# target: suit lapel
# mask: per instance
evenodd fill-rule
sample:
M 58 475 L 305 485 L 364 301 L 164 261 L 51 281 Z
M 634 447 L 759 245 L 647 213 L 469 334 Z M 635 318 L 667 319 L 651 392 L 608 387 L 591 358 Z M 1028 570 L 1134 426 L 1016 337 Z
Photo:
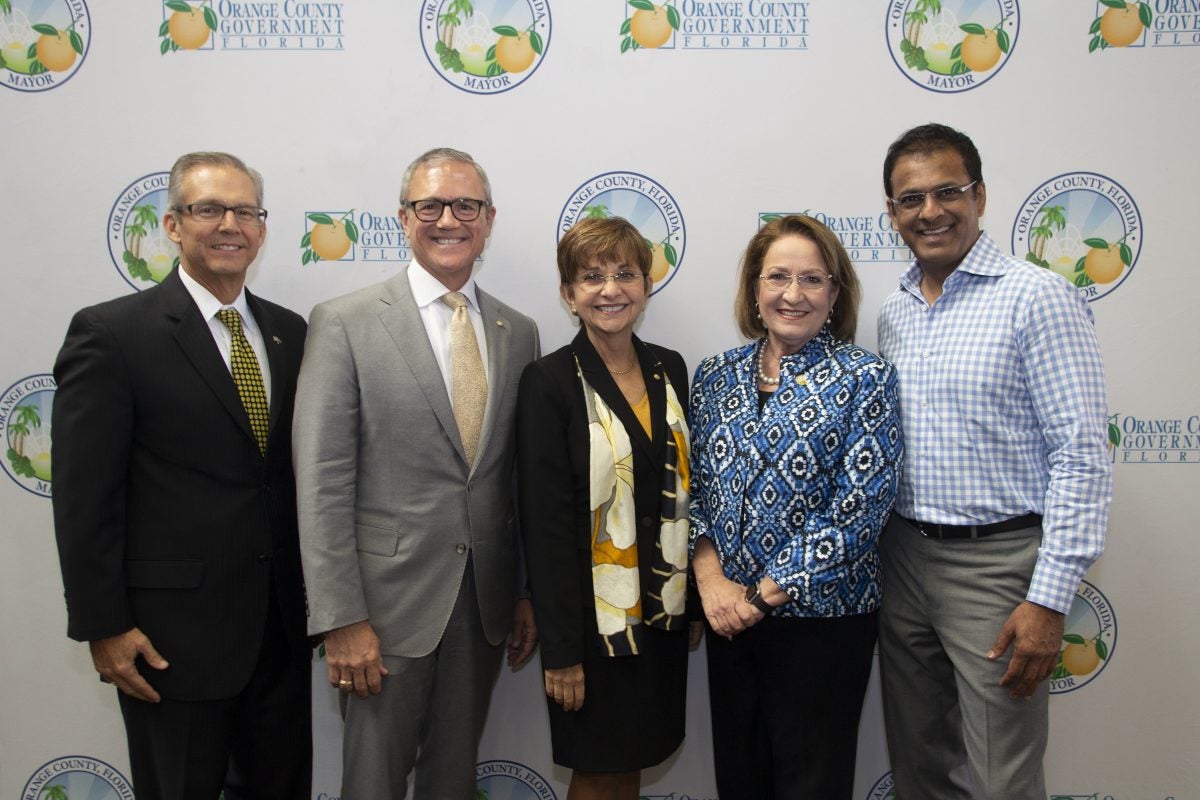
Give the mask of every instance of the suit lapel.
M 511 354 L 511 322 L 500 313 L 500 305 L 494 298 L 477 287 L 477 295 L 482 316 L 488 361 L 488 400 L 480 437 L 479 453 L 484 453 L 490 436 L 495 426 L 498 412 L 508 385 L 507 375 L 509 359 Z
M 406 269 L 383 284 L 380 298 L 385 307 L 379 314 L 379 318 L 411 371 L 435 415 L 449 436 L 460 456 L 465 459 L 465 454 L 444 379 L 429 341 L 420 312 L 413 297 Z
M 208 385 L 234 421 L 247 437 L 254 441 L 254 435 L 231 374 L 225 364 L 215 342 L 211 331 L 176 272 L 172 272 L 160 285 L 166 308 L 166 315 L 176 323 L 174 338 L 194 368 Z
M 583 330 L 572 341 L 572 348 L 579 359 L 580 366 L 586 379 L 621 422 L 632 444 L 640 449 L 653 462 L 662 460 L 660 453 L 665 436 L 665 393 L 663 369 L 657 358 L 650 349 L 634 337 L 635 350 L 639 360 L 639 367 L 643 370 L 650 407 L 652 437 L 647 435 L 640 422 Z

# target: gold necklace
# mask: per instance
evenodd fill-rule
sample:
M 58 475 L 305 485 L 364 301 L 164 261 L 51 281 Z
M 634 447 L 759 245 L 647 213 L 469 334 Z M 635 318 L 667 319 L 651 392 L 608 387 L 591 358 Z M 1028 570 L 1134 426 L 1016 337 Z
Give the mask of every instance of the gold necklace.
M 611 375 L 618 376 L 628 374 L 639 364 L 635 353 L 634 357 L 628 368 L 619 371 L 611 369 L 606 362 L 606 368 L 610 373 Z

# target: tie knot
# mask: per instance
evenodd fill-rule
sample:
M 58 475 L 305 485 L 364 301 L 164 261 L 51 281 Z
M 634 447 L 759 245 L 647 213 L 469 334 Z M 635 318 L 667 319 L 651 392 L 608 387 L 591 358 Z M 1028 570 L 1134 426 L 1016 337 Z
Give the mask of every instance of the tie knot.
M 467 300 L 464 294 L 460 292 L 448 292 L 440 298 L 443 303 L 452 309 L 456 310 L 460 308 L 464 308 L 467 304 Z
M 217 312 L 217 317 L 231 332 L 236 333 L 242 330 L 242 321 L 240 315 L 236 309 L 232 308 L 225 308 Z

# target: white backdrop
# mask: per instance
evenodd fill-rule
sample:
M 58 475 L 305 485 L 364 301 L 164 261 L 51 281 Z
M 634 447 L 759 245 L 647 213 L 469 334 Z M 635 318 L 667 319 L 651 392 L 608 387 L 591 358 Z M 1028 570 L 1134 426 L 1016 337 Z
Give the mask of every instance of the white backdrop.
M 646 0 L 205 1 L 190 14 L 178 1 L 8 0 L 0 4 L 0 127 L 5 132 L 0 179 L 6 321 L 0 360 L 0 417 L 6 438 L 0 531 L 0 797 L 34 800 L 56 785 L 75 797 L 131 797 L 123 733 L 112 689 L 98 684 L 84 646 L 68 641 L 50 513 L 50 370 L 70 315 L 78 308 L 148 286 L 174 257 L 149 219 L 162 210 L 165 172 L 181 152 L 213 148 L 237 153 L 266 176 L 269 236 L 248 283 L 255 292 L 306 314 L 316 302 L 388 277 L 409 254 L 394 219 L 400 174 L 409 160 L 431 146 L 450 145 L 472 152 L 490 172 L 499 216 L 478 277 L 483 287 L 537 319 L 547 352 L 567 341 L 575 329 L 557 294 L 554 248 L 561 227 L 585 212 L 627 214 L 662 250 L 662 275 L 638 333 L 682 352 L 689 364 L 739 343 L 731 312 L 738 255 L 764 214 L 804 211 L 825 216 L 852 252 L 864 286 L 858 341 L 875 347 L 875 315 L 909 257 L 885 218 L 880 173 L 885 147 L 905 128 L 934 119 L 965 129 L 981 149 L 989 200 L 983 225 L 1001 245 L 1036 255 L 1086 286 L 1106 358 L 1116 480 L 1108 552 L 1089 575 L 1069 619 L 1064 666 L 1054 683 L 1048 775 L 1052 797 L 1133 799 L 1200 798 L 1199 641 L 1193 632 L 1200 434 L 1193 276 L 1200 165 L 1195 154 L 1200 49 L 1200 12 L 1194 0 L 1152 0 L 1127 12 L 1093 0 L 860 0 L 673 2 L 655 11 Z M 537 664 L 501 678 L 481 752 L 480 785 L 493 798 L 564 797 L 567 773 L 551 764 Z M 703 654 L 690 661 L 688 740 L 674 759 L 646 775 L 646 796 L 714 798 Z M 338 796 L 340 734 L 332 691 L 316 681 L 316 799 Z M 875 687 L 863 717 L 856 798 L 885 798 L 890 788 Z M 343 256 L 318 243 L 327 258 L 306 259 L 313 228 L 345 218 L 359 238 Z

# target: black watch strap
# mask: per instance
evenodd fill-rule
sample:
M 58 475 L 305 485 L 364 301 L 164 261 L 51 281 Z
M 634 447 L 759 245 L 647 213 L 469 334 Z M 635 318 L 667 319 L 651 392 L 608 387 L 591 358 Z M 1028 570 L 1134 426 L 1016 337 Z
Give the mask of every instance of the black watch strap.
M 765 599 L 762 595 L 759 584 L 757 582 L 747 587 L 745 595 L 745 600 L 765 615 L 770 615 L 774 609 Z

